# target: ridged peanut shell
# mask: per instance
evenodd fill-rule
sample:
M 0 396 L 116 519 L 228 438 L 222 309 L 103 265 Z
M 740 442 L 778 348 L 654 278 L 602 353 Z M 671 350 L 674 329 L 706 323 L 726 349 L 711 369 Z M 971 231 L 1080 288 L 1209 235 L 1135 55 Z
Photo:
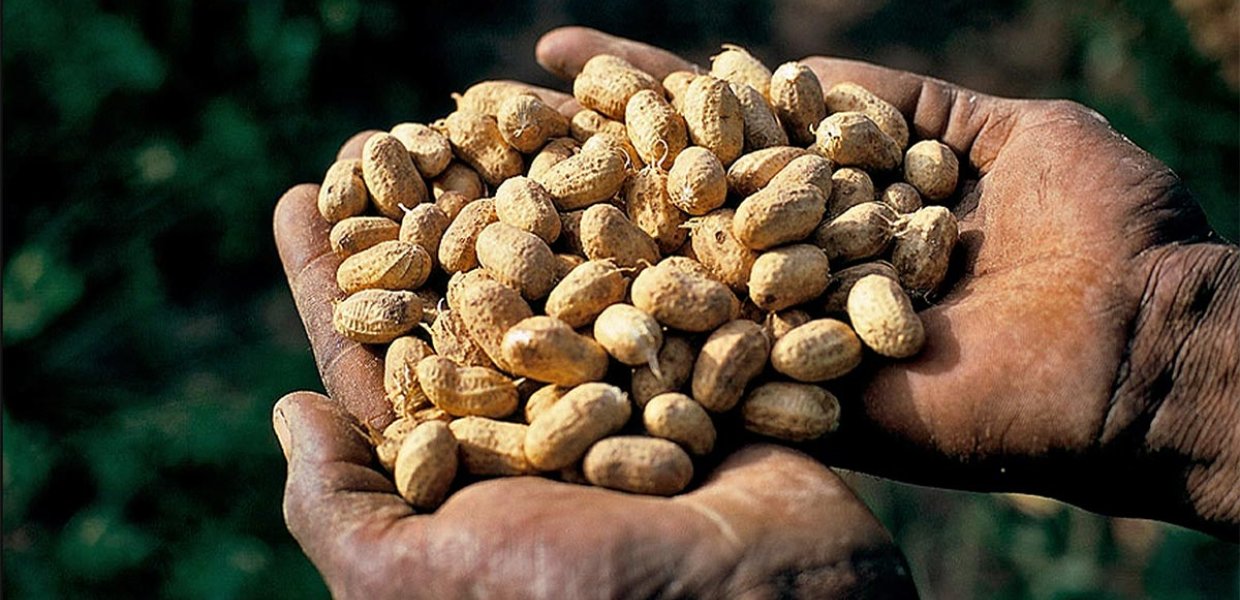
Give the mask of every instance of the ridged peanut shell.
M 582 467 L 586 478 L 592 485 L 639 494 L 670 496 L 679 493 L 687 487 L 693 476 L 693 463 L 687 453 L 673 442 L 663 439 L 640 436 L 617 436 L 604 439 L 593 445 L 585 456 Z
M 584 108 L 595 110 L 611 119 L 623 119 L 627 103 L 632 96 L 641 90 L 651 90 L 662 96 L 663 90 L 660 82 L 622 58 L 610 55 L 597 55 L 587 61 L 573 83 L 573 95 Z
M 647 168 L 632 174 L 626 179 L 623 191 L 627 216 L 631 222 L 655 240 L 660 251 L 665 254 L 673 253 L 681 247 L 688 238 L 688 230 L 683 227 L 689 216 L 673 204 L 668 193 L 668 174 L 657 169 Z
M 362 148 L 362 175 L 375 206 L 381 214 L 391 219 L 400 220 L 403 216 L 402 206 L 410 208 L 429 199 L 428 190 L 403 143 L 390 134 L 380 133 L 369 137 Z
M 384 387 L 386 396 L 398 418 L 412 418 L 414 412 L 429 405 L 430 401 L 422 391 L 416 375 L 417 364 L 423 359 L 434 354 L 432 347 L 420 339 L 412 336 L 402 336 L 392 341 L 385 354 L 384 365 Z
M 665 100 L 661 94 L 652 90 L 642 90 L 631 97 L 627 104 L 624 116 L 624 122 L 630 142 L 644 163 L 666 170 L 671 165 L 675 158 L 688 144 L 688 135 L 684 118 Z
M 763 188 L 793 160 L 806 155 L 809 152 L 805 149 L 783 145 L 752 151 L 739 157 L 728 169 L 726 178 L 729 191 L 737 196 L 746 197 L 755 193 Z
M 630 304 L 619 303 L 606 307 L 596 319 L 593 326 L 593 338 L 609 354 L 621 363 L 632 366 L 650 365 L 658 370 L 657 355 L 663 343 L 662 329 L 654 317 Z
M 510 96 L 501 102 L 496 115 L 497 125 L 504 141 L 523 154 L 531 154 L 543 147 L 549 139 L 569 135 L 569 120 L 557 110 L 532 93 Z
M 733 223 L 737 212 L 731 209 L 719 209 L 690 221 L 690 243 L 693 254 L 713 277 L 724 283 L 734 291 L 742 294 L 746 291 L 753 264 L 757 257 L 758 253 L 740 242 L 733 233 Z
M 479 199 L 465 206 L 447 228 L 441 238 L 438 253 L 439 265 L 448 273 L 468 271 L 478 265 L 476 246 L 478 237 L 487 226 L 497 221 L 497 217 L 493 199 Z
M 814 233 L 814 243 L 824 250 L 832 264 L 841 265 L 878 256 L 890 245 L 900 217 L 890 206 L 879 202 L 865 202 L 847 210 L 842 214 L 821 224 Z
M 456 475 L 458 462 L 456 441 L 447 425 L 439 420 L 420 424 L 405 436 L 395 461 L 394 480 L 399 493 L 414 509 L 429 511 L 435 509 L 445 498 Z
M 525 447 L 527 457 L 532 464 L 541 470 L 555 470 L 567 467 L 579 460 L 596 441 L 622 428 L 630 419 L 632 408 L 627 395 L 617 387 L 604 383 L 586 383 L 572 389 L 549 408 L 535 418 L 527 431 Z
M 536 300 L 545 297 L 556 283 L 555 274 L 556 260 L 549 246 L 538 236 L 503 222 L 489 224 L 479 235 L 476 244 L 477 257 L 480 264 L 499 281 L 519 291 L 525 299 Z
M 958 238 L 958 224 L 951 212 L 943 206 L 928 206 L 909 215 L 897 236 L 892 249 L 892 261 L 902 286 L 912 294 L 927 294 L 937 289 L 945 278 L 951 255 Z
M 660 255 L 659 248 L 654 239 L 631 222 L 621 210 L 609 204 L 596 204 L 587 209 L 581 218 L 580 231 L 581 241 L 584 254 L 591 260 L 613 260 L 621 267 L 639 268 L 658 262 Z
M 751 86 L 765 98 L 769 90 L 772 73 L 762 62 L 740 46 L 724 44 L 722 52 L 711 58 L 711 76 L 733 83 Z
M 450 360 L 439 356 L 430 356 L 419 362 L 417 368 L 417 378 L 425 394 L 436 407 L 455 417 L 474 416 L 497 418 L 505 417 L 515 412 L 519 400 L 516 386 L 508 377 L 497 371 L 483 367 L 461 366 Z
M 840 321 L 828 318 L 814 320 L 795 328 L 777 340 L 772 347 L 770 361 L 776 371 L 802 382 L 823 382 L 843 376 L 858 366 L 862 359 L 862 348 L 860 340 L 848 325 Z
M 333 306 L 333 326 L 338 333 L 355 342 L 368 344 L 387 343 L 411 331 L 420 321 L 422 314 L 421 302 L 412 292 L 374 289 L 366 289 L 353 294 Z
M 327 221 L 333 224 L 362 213 L 369 203 L 369 196 L 362 174 L 361 159 L 347 159 L 334 162 L 326 173 L 318 194 L 317 203 L 320 215 Z
M 416 123 L 402 123 L 394 126 L 390 133 L 399 140 L 406 147 L 415 166 L 420 174 L 425 178 L 433 178 L 441 174 L 451 162 L 453 156 L 450 144 L 447 138 L 442 134 L 428 126 Z
M 817 127 L 814 150 L 838 166 L 853 166 L 872 171 L 888 171 L 898 167 L 903 159 L 901 149 L 894 140 L 880 129 L 877 124 L 861 112 L 838 112 L 824 119 Z
M 783 382 L 771 382 L 755 388 L 747 397 L 741 408 L 745 428 L 755 433 L 793 442 L 801 442 L 816 439 L 838 428 L 840 408 L 838 400 L 829 392 L 815 385 Z
M 946 145 L 935 140 L 923 140 L 910 147 L 904 156 L 904 179 L 913 186 L 928 200 L 941 201 L 951 196 L 956 189 L 959 173 L 959 162 L 953 151 Z
M 649 365 L 638 367 L 632 372 L 630 389 L 634 400 L 639 407 L 643 407 L 654 397 L 660 394 L 678 391 L 689 381 L 696 358 L 695 350 L 685 338 L 673 335 L 667 335 L 657 357 L 660 372 L 656 375 Z
M 810 235 L 821 220 L 825 210 L 826 199 L 818 187 L 807 184 L 774 187 L 769 186 L 745 199 L 737 208 L 732 223 L 732 231 L 738 241 L 747 247 L 758 250 L 770 248 L 779 245 L 802 240 Z
M 666 326 L 688 332 L 700 332 L 711 331 L 736 316 L 739 310 L 739 301 L 729 288 L 718 281 L 697 273 L 660 265 L 643 270 L 634 280 L 631 293 L 633 304 Z
M 919 316 L 913 311 L 910 300 L 896 280 L 880 275 L 868 275 L 857 281 L 850 291 L 847 304 L 847 311 L 855 332 L 864 343 L 878 354 L 893 358 L 905 358 L 916 354 L 925 343 L 924 327 Z
M 329 238 L 330 245 L 336 254 L 346 257 L 371 247 L 381 242 L 399 239 L 400 223 L 383 216 L 358 216 L 344 219 L 334 225 L 330 231 Z
M 677 157 L 668 173 L 667 190 L 671 203 L 689 215 L 699 216 L 721 207 L 726 200 L 728 188 L 727 178 L 723 165 L 715 155 L 707 149 L 695 146 L 684 149 Z
M 828 112 L 832 113 L 854 111 L 863 113 L 879 126 L 882 131 L 895 141 L 901 151 L 909 145 L 909 131 L 907 122 L 901 113 L 891 104 L 883 100 L 862 86 L 851 82 L 842 82 L 835 85 L 823 95 Z
M 807 302 L 817 297 L 826 290 L 830 271 L 828 258 L 823 250 L 811 244 L 792 244 L 767 251 L 758 256 L 751 271 L 748 287 L 750 299 L 759 307 L 766 311 L 778 311 Z
M 581 152 L 560 162 L 535 179 L 551 196 L 560 211 L 569 211 L 587 207 L 610 199 L 621 190 L 627 173 L 624 154 L 610 149 L 590 151 L 583 147 Z
M 646 430 L 650 435 L 675 442 L 691 453 L 697 455 L 707 455 L 713 448 L 717 433 L 710 416 L 700 404 L 688 396 L 680 393 L 664 393 L 651 399 L 643 408 L 643 423 Z
M 517 323 L 507 330 L 502 338 L 501 349 L 504 360 L 510 371 L 517 375 L 557 385 L 572 386 L 603 379 L 608 367 L 608 355 L 602 346 L 594 340 L 578 333 L 565 323 L 553 317 L 539 315 L 527 318 Z
M 765 97 L 760 91 L 749 85 L 734 83 L 730 83 L 729 87 L 740 103 L 744 126 L 744 151 L 749 152 L 765 148 L 788 145 L 789 140 L 773 109 Z
M 690 139 L 694 145 L 709 149 L 723 165 L 730 165 L 742 152 L 744 145 L 744 117 L 739 100 L 725 81 L 704 75 L 694 78 L 686 92 L 682 108 Z
M 553 288 L 546 301 L 544 310 L 548 315 L 556 317 L 574 328 L 582 327 L 592 322 L 606 307 L 623 300 L 628 289 L 629 279 L 614 261 L 587 261 L 574 268 Z
M 472 167 L 481 178 L 492 187 L 497 186 L 508 178 L 520 175 L 524 172 L 524 163 L 520 152 L 508 145 L 499 130 L 498 125 L 494 117 L 477 113 L 457 110 L 447 117 L 446 124 L 449 140 L 456 156 Z
M 524 447 L 527 425 L 496 420 L 483 417 L 468 416 L 449 422 L 449 427 L 458 444 L 461 467 L 468 473 L 480 476 L 512 476 L 528 474 L 536 471 L 525 457 Z
M 507 180 L 496 189 L 494 199 L 495 212 L 499 221 L 535 235 L 548 244 L 553 243 L 560 235 L 561 223 L 552 198 L 542 186 L 529 178 L 519 176 Z
M 807 146 L 815 140 L 811 128 L 821 122 L 826 115 L 826 109 L 821 85 L 816 75 L 806 66 L 797 62 L 787 62 L 778 67 L 772 75 L 768 97 L 787 133 L 793 145 Z
M 742 397 L 747 386 L 765 367 L 770 351 L 770 343 L 761 326 L 751 321 L 740 319 L 726 323 L 708 337 L 698 355 L 692 378 L 692 397 L 708 410 L 719 413 L 732 409 Z

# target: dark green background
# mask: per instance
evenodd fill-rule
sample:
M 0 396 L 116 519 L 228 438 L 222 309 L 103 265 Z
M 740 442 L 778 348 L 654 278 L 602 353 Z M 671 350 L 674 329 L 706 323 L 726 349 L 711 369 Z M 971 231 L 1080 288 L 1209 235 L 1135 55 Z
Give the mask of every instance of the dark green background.
M 320 179 L 339 143 L 356 130 L 439 117 L 452 109 L 448 94 L 482 78 L 506 76 L 553 84 L 532 62 L 537 34 L 557 24 L 588 24 L 666 46 L 702 62 L 725 41 L 748 45 L 770 64 L 816 52 L 840 54 L 926 72 L 997 94 L 1075 98 L 1100 110 L 1121 131 L 1174 167 L 1197 194 L 1222 236 L 1237 240 L 1238 100 L 1218 64 L 1193 46 L 1186 21 L 1166 2 L 1152 0 L 965 3 L 706 0 L 511 2 L 360 2 L 6 0 L 3 4 L 3 592 L 9 597 L 152 596 L 195 598 L 324 596 L 326 590 L 283 526 L 279 508 L 284 464 L 269 426 L 269 407 L 287 390 L 320 387 L 271 242 L 269 216 L 279 193 L 294 183 Z M 1178 528 L 1144 522 L 1108 519 L 1059 505 L 911 487 L 857 476 L 852 479 L 905 549 L 925 597 L 1194 598 L 1237 597 L 1236 547 Z

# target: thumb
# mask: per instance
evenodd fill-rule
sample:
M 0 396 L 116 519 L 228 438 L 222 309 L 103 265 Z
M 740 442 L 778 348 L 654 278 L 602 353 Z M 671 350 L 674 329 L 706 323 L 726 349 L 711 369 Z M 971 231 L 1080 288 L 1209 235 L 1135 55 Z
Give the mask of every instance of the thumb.
M 396 493 L 391 481 L 375 468 L 371 448 L 353 417 L 342 407 L 325 396 L 311 392 L 294 392 L 281 399 L 273 408 L 273 427 L 289 462 L 283 508 L 287 526 L 306 554 L 330 582 L 338 579 L 331 575 L 348 570 L 374 543 L 375 539 L 395 521 L 413 513 L 410 508 Z

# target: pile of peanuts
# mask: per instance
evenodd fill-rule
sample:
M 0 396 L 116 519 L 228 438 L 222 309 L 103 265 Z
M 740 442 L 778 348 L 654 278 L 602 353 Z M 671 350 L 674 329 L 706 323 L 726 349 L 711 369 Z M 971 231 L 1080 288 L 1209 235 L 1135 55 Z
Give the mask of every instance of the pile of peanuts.
M 746 430 L 795 443 L 818 438 L 838 428 L 840 404 L 825 385 L 850 372 L 869 354 L 898 359 L 918 354 L 926 335 L 910 298 L 924 298 L 942 285 L 958 234 L 954 216 L 938 202 L 956 193 L 959 161 L 947 146 L 932 139 L 910 145 L 908 124 L 896 108 L 854 83 L 841 83 L 824 92 L 812 70 L 794 61 L 771 71 L 742 48 L 726 45 L 708 73 L 674 72 L 661 82 L 617 56 L 591 58 L 572 85 L 581 110 L 568 119 L 522 83 L 479 82 L 457 98 L 457 111 L 430 125 L 404 123 L 366 140 L 361 160 L 340 160 L 327 171 L 318 200 L 334 251 L 343 257 L 336 279 L 345 297 L 334 305 L 333 324 L 340 335 L 362 344 L 385 344 L 385 392 L 398 418 L 381 432 L 370 431 L 379 461 L 392 474 L 400 494 L 417 509 L 432 510 L 443 501 L 462 471 L 472 476 L 544 475 L 636 493 L 669 495 L 683 491 L 693 480 L 694 458 L 711 454 L 720 418 L 738 407 Z

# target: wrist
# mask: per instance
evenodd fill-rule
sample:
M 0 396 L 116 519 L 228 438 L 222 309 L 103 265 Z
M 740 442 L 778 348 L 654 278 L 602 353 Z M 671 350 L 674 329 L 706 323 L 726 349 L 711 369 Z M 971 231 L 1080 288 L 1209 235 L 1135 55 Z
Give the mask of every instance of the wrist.
M 1215 242 L 1163 247 L 1152 252 L 1140 304 L 1100 438 L 1102 453 L 1110 455 L 1141 483 L 1130 487 L 1144 497 L 1134 499 L 1140 516 L 1162 518 L 1234 539 L 1240 530 L 1240 392 L 1240 248 Z

